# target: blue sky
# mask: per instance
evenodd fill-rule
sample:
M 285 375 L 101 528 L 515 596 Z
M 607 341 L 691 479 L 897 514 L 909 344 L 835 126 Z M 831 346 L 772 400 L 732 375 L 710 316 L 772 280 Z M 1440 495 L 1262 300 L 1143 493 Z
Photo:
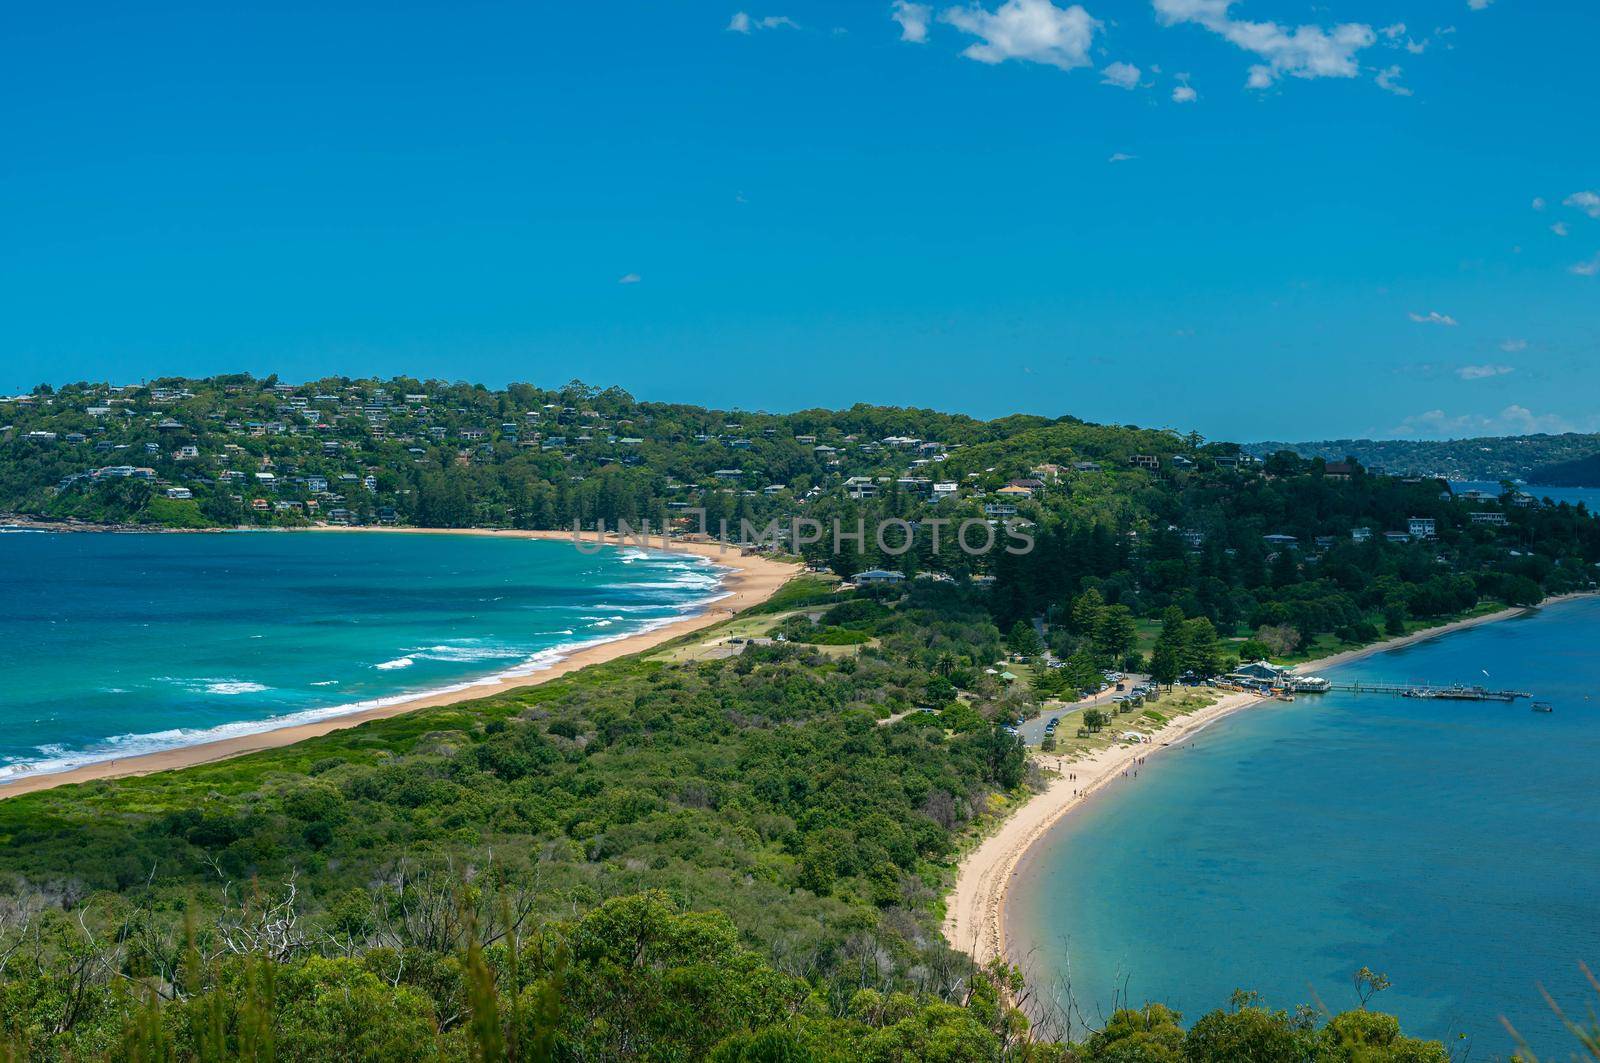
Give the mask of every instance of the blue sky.
M 737 0 L 733 3 L 123 3 L 66 1 L 11 10 L 0 53 L 0 391 L 59 381 L 247 370 L 298 379 L 333 373 L 618 384 L 644 397 L 777 410 L 863 401 L 941 407 L 987 416 L 1023 411 L 1191 429 L 1219 438 L 1496 434 L 1600 427 L 1600 140 L 1595 134 L 1600 4 L 1570 0 L 1082 0 L 986 0 L 973 4 Z

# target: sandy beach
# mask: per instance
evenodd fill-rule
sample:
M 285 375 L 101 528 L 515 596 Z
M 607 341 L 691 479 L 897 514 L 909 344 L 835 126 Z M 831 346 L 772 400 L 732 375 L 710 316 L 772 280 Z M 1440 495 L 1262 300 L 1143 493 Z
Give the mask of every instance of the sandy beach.
M 1260 704 L 1281 705 L 1250 693 L 1227 692 L 1211 706 L 1173 720 L 1153 734 L 1146 744 L 1117 744 L 1078 760 L 1035 753 L 1036 762 L 1060 775 L 1022 805 L 964 857 L 959 866 L 955 884 L 948 897 L 943 932 L 950 944 L 983 964 L 1007 953 L 1005 913 L 1007 891 L 1024 856 L 1060 821 L 1115 779 L 1134 762 L 1183 743 L 1187 738 L 1229 714 Z M 1528 613 L 1528 608 L 1512 608 L 1431 628 L 1296 665 L 1295 671 L 1309 675 L 1379 653 Z M 1588 595 L 1576 594 L 1547 599 L 1542 607 Z
M 285 745 L 413 711 L 494 696 L 515 689 L 541 684 L 588 666 L 643 652 L 684 634 L 721 622 L 734 614 L 764 601 L 800 570 L 798 566 L 755 555 L 741 555 L 738 549 L 715 543 L 674 540 L 671 550 L 706 557 L 728 570 L 723 579 L 723 597 L 679 621 L 639 634 L 578 650 L 541 671 L 506 678 L 299 725 L 148 754 L 98 762 L 65 771 L 26 776 L 0 784 L 0 799 L 74 783 L 148 774 L 202 764 Z M 572 542 L 570 531 L 507 531 L 487 529 L 319 528 L 265 534 L 447 534 Z M 592 549 L 596 540 L 591 532 L 583 536 L 586 548 Z M 658 537 L 651 539 L 649 549 L 663 549 Z M 637 545 L 623 543 L 608 535 L 610 546 Z

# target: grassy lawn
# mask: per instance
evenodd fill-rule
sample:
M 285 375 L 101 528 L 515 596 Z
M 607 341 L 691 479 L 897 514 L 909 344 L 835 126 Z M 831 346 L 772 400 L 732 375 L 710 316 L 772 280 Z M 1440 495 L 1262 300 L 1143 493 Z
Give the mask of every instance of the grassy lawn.
M 741 646 L 727 642 L 733 638 L 749 639 L 770 637 L 772 631 L 792 616 L 804 614 L 814 617 L 825 611 L 825 606 L 815 605 L 778 613 L 756 614 L 746 613 L 688 636 L 646 656 L 645 660 L 671 662 L 707 660 L 730 656 L 738 652 Z M 864 645 L 877 645 L 878 639 L 872 639 L 868 643 L 851 645 L 827 645 L 795 643 L 825 655 L 839 657 L 853 655 Z
M 1100 732 L 1086 737 L 1078 737 L 1083 715 L 1091 706 L 1066 710 L 1047 710 L 1045 716 L 1059 716 L 1055 754 L 1076 759 L 1117 744 L 1119 735 L 1128 731 L 1153 732 L 1175 717 L 1191 714 L 1212 704 L 1220 697 L 1219 692 L 1202 688 L 1194 689 L 1179 688 L 1162 692 L 1153 699 L 1147 698 L 1143 707 L 1112 714 L 1110 720 Z M 1109 707 L 1102 706 L 1100 711 L 1109 712 Z

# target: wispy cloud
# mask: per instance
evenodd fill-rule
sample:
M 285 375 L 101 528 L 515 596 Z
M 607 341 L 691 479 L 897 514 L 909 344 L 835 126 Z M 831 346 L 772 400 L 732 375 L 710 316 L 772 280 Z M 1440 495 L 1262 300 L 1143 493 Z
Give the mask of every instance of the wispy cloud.
M 1565 237 L 1569 235 L 1570 231 L 1568 225 L 1564 222 L 1555 222 L 1550 227 L 1550 231 L 1560 237 Z
M 1515 372 L 1515 367 L 1499 364 L 1461 366 L 1455 373 L 1463 380 L 1478 380 L 1491 378 L 1509 374 Z
M 1451 316 L 1434 311 L 1430 311 L 1425 314 L 1410 311 L 1409 316 L 1413 322 L 1451 327 L 1458 325 L 1458 321 Z
M 1543 212 L 1547 206 L 1546 200 L 1542 197 L 1535 197 L 1532 202 L 1532 210 Z
M 1141 76 L 1141 71 L 1137 66 L 1124 62 L 1112 62 L 1102 69 L 1102 83 L 1127 90 L 1137 89 Z
M 1235 0 L 1152 0 L 1157 16 L 1168 26 L 1187 22 L 1204 27 L 1264 61 L 1249 68 L 1246 86 L 1257 89 L 1269 88 L 1285 75 L 1307 79 L 1330 77 L 1353 78 L 1361 72 L 1356 53 L 1377 43 L 1378 34 L 1369 24 L 1342 23 L 1327 29 L 1313 25 L 1286 27 L 1273 22 L 1257 22 L 1234 19 L 1229 12 Z
M 1171 99 L 1173 103 L 1183 104 L 1195 102 L 1198 98 L 1197 92 L 1189 83 L 1189 73 L 1180 73 L 1175 76 L 1180 84 L 1174 88 L 1171 94 Z
M 900 0 L 896 0 L 891 9 L 891 18 L 901 26 L 901 40 L 913 43 L 925 43 L 932 14 L 932 6 Z
M 780 15 L 755 18 L 742 10 L 734 14 L 726 28 L 729 31 L 748 35 L 755 29 L 799 28 L 798 24 L 791 17 Z
M 1481 11 L 1487 9 L 1493 2 L 1493 0 L 1467 0 L 1467 6 L 1470 10 L 1477 11 Z
M 1570 272 L 1578 276 L 1591 277 L 1600 275 L 1600 252 L 1593 257 L 1584 261 L 1577 263 L 1570 267 Z
M 1135 160 L 1139 157 L 1131 154 L 1120 152 L 1115 152 L 1107 159 L 1108 163 L 1115 164 Z
M 1431 43 L 1431 38 L 1425 37 L 1420 41 L 1408 35 L 1408 26 L 1401 21 L 1378 29 L 1378 33 L 1388 47 L 1394 49 L 1403 49 L 1412 55 L 1421 55 L 1426 51 Z
M 1600 219 L 1600 194 L 1590 190 L 1586 190 L 1570 195 L 1563 201 L 1563 205 L 1581 210 L 1592 218 Z
M 1540 414 L 1514 403 L 1493 414 L 1447 414 L 1444 410 L 1436 409 L 1407 417 L 1390 431 L 1396 436 L 1458 438 L 1492 435 L 1518 435 L 1543 433 L 1558 434 L 1575 431 L 1590 431 L 1600 424 L 1600 416 L 1593 415 L 1575 420 L 1559 414 Z
M 620 277 L 617 282 L 618 284 L 629 285 L 640 283 L 642 279 L 641 275 L 635 272 L 630 272 Z
M 1412 89 L 1398 84 L 1398 80 L 1402 74 L 1402 68 L 1397 65 L 1392 65 L 1376 74 L 1375 81 L 1379 87 L 1393 94 L 1401 96 L 1412 96 L 1414 93 Z
M 1067 70 L 1091 65 L 1090 52 L 1094 35 L 1102 25 L 1078 4 L 1060 9 L 1048 0 L 1007 0 L 992 12 L 978 4 L 948 8 L 940 13 L 939 20 L 981 40 L 963 49 L 963 56 L 987 64 L 997 64 L 1013 59 L 1044 64 Z
M 1528 348 L 1528 340 L 1520 338 L 1508 338 L 1499 345 L 1501 351 L 1508 353 L 1518 353 Z

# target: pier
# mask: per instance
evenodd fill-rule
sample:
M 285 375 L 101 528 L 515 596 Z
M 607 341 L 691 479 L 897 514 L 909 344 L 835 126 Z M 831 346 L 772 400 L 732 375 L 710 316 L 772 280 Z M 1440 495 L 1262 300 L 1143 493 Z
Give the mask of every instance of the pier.
M 1369 682 L 1348 682 L 1344 683 L 1330 683 L 1329 690 L 1351 693 L 1370 693 L 1424 699 L 1467 701 L 1492 701 L 1509 703 L 1519 699 L 1532 697 L 1530 692 L 1510 690 L 1491 690 L 1479 685 Z

